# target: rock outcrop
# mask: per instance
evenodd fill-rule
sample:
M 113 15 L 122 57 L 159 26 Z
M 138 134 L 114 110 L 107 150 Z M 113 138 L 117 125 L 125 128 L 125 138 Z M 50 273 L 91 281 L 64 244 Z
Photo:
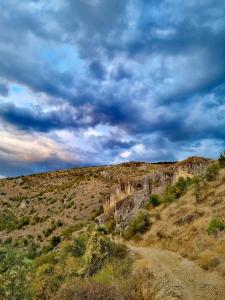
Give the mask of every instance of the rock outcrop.
M 151 194 L 157 194 L 162 195 L 168 186 L 175 183 L 179 177 L 187 177 L 200 176 L 204 174 L 208 165 L 210 160 L 198 157 L 191 157 L 184 161 L 169 165 L 156 172 L 148 174 L 128 182 L 119 182 L 117 186 L 106 197 L 103 207 L 104 213 L 98 219 L 99 223 L 103 222 L 111 218 L 115 220 L 117 225 L 124 228 L 129 222 L 132 217 L 136 214 L 137 210 L 144 206 L 147 200 L 148 201 Z

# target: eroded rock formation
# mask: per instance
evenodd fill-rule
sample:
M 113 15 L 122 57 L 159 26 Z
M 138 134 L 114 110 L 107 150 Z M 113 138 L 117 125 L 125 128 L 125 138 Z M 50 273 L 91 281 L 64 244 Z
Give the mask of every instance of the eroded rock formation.
M 162 195 L 170 184 L 174 184 L 178 179 L 180 177 L 190 177 L 203 175 L 210 161 L 206 159 L 197 157 L 192 157 L 184 161 L 169 165 L 156 172 L 148 174 L 128 182 L 119 182 L 117 186 L 112 189 L 111 193 L 107 195 L 103 207 L 104 212 L 98 221 L 103 222 L 112 217 L 120 227 L 125 227 L 129 221 L 137 211 L 139 209 L 149 200 L 151 194 L 157 194 Z

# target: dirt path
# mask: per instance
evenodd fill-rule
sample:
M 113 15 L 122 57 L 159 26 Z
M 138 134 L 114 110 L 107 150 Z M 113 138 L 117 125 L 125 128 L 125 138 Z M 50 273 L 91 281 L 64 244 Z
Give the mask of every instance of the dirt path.
M 209 273 L 202 269 L 193 262 L 183 258 L 177 254 L 166 250 L 151 248 L 129 246 L 130 250 L 135 253 L 141 258 L 143 266 L 149 268 L 153 276 L 154 294 L 154 299 L 161 300 L 183 299 L 186 300 L 225 300 L 225 292 L 223 279 L 215 273 Z

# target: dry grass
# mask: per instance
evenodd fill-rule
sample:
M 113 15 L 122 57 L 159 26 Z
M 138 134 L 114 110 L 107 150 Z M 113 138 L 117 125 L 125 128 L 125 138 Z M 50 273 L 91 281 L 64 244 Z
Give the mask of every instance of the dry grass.
M 194 188 L 192 188 L 182 197 L 168 207 L 159 207 L 153 210 L 152 214 L 160 215 L 160 218 L 154 220 L 151 228 L 143 237 L 142 244 L 149 246 L 157 247 L 177 252 L 183 256 L 195 261 L 202 267 L 207 270 L 217 270 L 224 275 L 225 247 L 225 230 L 211 235 L 208 234 L 208 227 L 213 218 L 218 218 L 225 223 L 225 186 L 224 177 L 225 171 L 223 168 L 216 180 L 212 182 L 203 182 L 198 185 L 198 195 L 197 199 Z
M 24 216 L 29 217 L 30 221 L 28 225 L 19 230 L 14 230 L 9 233 L 5 231 L 0 231 L 0 240 L 4 241 L 7 238 L 12 237 L 13 241 L 26 238 L 31 235 L 36 243 L 41 243 L 50 240 L 52 235 L 60 235 L 74 224 L 82 222 L 87 223 L 92 223 L 97 215 L 101 212 L 101 208 L 106 197 L 119 181 L 129 181 L 164 167 L 164 164 L 129 163 L 113 166 L 109 166 L 80 168 L 39 174 L 23 177 L 0 180 L 0 211 L 7 209 L 12 210 L 18 219 Z M 52 227 L 52 223 L 58 220 L 62 222 L 63 226 L 55 228 L 53 232 L 47 238 L 45 235 L 46 230 Z

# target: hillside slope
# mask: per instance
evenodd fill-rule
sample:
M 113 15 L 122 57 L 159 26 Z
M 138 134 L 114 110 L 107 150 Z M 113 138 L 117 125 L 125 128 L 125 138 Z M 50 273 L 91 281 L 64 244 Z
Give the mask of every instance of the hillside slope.
M 190 259 L 196 262 L 202 267 L 207 270 L 217 270 L 221 275 L 225 276 L 225 230 L 219 230 L 215 224 L 215 220 L 219 220 L 223 224 L 225 224 L 225 169 L 222 169 L 216 179 L 212 181 L 202 181 L 195 186 L 188 189 L 187 193 L 174 202 L 166 206 L 161 206 L 154 208 L 150 208 L 149 215 L 150 213 L 151 226 L 149 230 L 143 235 L 140 244 L 147 246 L 170 250 Z
M 11 239 L 15 240 L 27 238 L 32 239 L 38 243 L 42 243 L 51 238 L 53 231 L 55 235 L 63 235 L 66 230 L 72 231 L 75 223 L 79 227 L 83 224 L 94 222 L 95 218 L 102 213 L 106 200 L 113 191 L 122 185 L 129 183 L 137 182 L 147 176 L 156 176 L 153 174 L 162 174 L 166 179 L 172 180 L 180 166 L 185 166 L 187 172 L 194 170 L 196 172 L 208 164 L 208 160 L 201 158 L 192 158 L 186 161 L 177 163 L 163 163 L 153 164 L 136 162 L 110 166 L 81 168 L 38 174 L 24 177 L 12 178 L 0 180 L 0 221 L 0 240 Z M 170 174 L 166 178 L 164 174 Z
M 74 169 L 22 177 L 0 180 L 0 298 L 6 300 L 87 300 L 154 300 L 191 299 L 224 300 L 225 253 L 225 156 L 222 167 L 219 162 L 197 157 L 193 157 L 181 162 L 152 164 L 133 162 L 120 165 Z

